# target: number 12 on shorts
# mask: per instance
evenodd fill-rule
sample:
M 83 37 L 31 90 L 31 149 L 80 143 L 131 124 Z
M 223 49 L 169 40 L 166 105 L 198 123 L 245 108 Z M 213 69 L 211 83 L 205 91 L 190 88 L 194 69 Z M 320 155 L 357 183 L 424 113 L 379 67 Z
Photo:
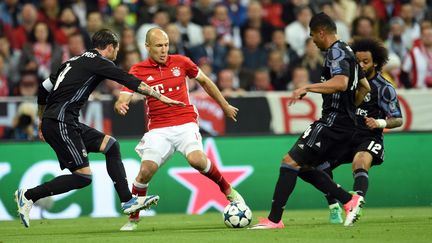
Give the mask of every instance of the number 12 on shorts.
M 367 149 L 376 154 L 380 153 L 377 151 L 382 149 L 382 145 L 381 144 L 374 142 L 376 141 L 371 141 L 367 148 Z

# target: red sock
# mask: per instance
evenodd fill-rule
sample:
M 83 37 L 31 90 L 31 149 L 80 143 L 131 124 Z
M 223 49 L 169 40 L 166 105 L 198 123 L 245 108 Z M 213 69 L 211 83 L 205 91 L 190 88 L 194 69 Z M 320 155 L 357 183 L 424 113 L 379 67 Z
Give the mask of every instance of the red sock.
M 147 187 L 145 188 L 140 188 L 136 187 L 133 183 L 132 188 L 132 194 L 135 195 L 142 196 L 146 196 L 147 191 Z M 138 221 L 139 219 L 139 211 L 136 212 L 129 215 L 129 220 L 134 221 Z
M 215 164 L 209 161 L 211 164 L 210 170 L 206 173 L 204 173 L 202 174 L 213 181 L 219 186 L 221 191 L 226 195 L 230 192 L 230 188 L 231 188 L 230 184 L 227 182 L 218 169 L 215 165 Z

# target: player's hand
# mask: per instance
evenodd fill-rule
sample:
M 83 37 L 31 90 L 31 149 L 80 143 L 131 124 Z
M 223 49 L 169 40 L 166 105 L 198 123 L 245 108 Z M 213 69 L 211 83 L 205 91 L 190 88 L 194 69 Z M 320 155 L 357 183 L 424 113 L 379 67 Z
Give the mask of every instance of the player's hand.
M 307 93 L 307 91 L 305 87 L 300 87 L 302 88 L 299 88 L 293 91 L 291 98 L 291 102 L 290 100 L 289 105 L 291 105 L 295 104 L 297 100 L 302 99 Z
M 366 117 L 365 118 L 365 122 L 368 128 L 371 129 L 379 128 L 379 124 L 378 123 L 374 118 Z
M 127 113 L 129 109 L 129 107 L 128 103 L 122 102 L 117 101 L 114 106 L 114 108 L 115 112 L 119 114 L 120 115 L 125 116 Z
M 239 109 L 231 105 L 229 105 L 223 108 L 223 110 L 225 115 L 229 118 L 236 122 L 237 122 L 237 121 L 236 117 L 239 110 Z
M 183 102 L 171 99 L 163 95 L 161 95 L 160 100 L 162 102 L 170 106 L 179 106 L 183 107 L 185 106 L 185 102 L 184 104 Z
M 38 126 L 38 136 L 41 141 L 45 141 L 45 140 L 42 133 L 41 128 L 42 122 L 40 119 Z

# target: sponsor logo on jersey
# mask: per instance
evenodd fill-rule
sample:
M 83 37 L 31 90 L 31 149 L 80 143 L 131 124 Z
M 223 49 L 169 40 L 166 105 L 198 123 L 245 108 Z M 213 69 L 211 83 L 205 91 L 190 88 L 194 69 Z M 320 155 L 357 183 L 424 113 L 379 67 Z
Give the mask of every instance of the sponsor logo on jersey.
M 371 94 L 369 93 L 368 92 L 364 98 L 364 102 L 369 102 L 371 99 Z
M 363 116 L 364 116 L 364 117 L 368 115 L 368 111 L 360 108 L 359 107 L 356 111 L 356 115 Z
M 180 73 L 180 68 L 179 67 L 175 67 L 171 69 L 173 75 L 176 77 L 180 76 L 181 72 Z

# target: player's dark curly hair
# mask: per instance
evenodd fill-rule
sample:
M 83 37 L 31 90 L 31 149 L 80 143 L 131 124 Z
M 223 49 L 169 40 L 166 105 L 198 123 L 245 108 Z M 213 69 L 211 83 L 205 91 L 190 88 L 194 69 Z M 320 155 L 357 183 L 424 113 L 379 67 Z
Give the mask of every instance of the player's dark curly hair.
M 355 54 L 357 52 L 363 52 L 368 51 L 371 53 L 373 60 L 373 64 L 374 62 L 377 66 L 375 68 L 376 71 L 381 71 L 382 67 L 387 63 L 388 59 L 388 51 L 385 47 L 381 41 L 375 38 L 356 38 L 352 44 L 351 43 L 351 47 Z
M 101 29 L 94 34 L 92 38 L 92 42 L 93 48 L 104 49 L 110 44 L 112 44 L 115 49 L 119 44 L 119 39 L 117 35 L 115 33 L 108 29 Z

